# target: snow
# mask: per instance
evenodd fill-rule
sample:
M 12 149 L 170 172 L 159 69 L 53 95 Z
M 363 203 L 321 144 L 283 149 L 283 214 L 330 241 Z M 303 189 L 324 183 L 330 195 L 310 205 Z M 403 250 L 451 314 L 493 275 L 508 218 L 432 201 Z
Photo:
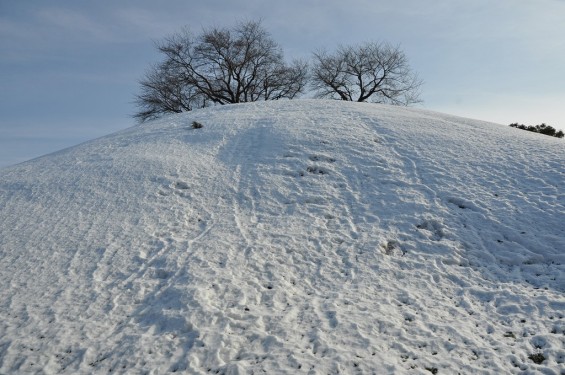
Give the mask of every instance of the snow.
M 535 374 L 565 374 L 565 148 L 562 140 L 493 124 L 418 109 L 320 100 L 297 100 L 242 104 L 203 109 L 147 123 L 0 171 L 0 373 L 64 374 L 158 374 L 171 372 L 203 374 L 295 373 L 314 374 Z M 192 120 L 204 124 L 203 129 L 191 129 Z

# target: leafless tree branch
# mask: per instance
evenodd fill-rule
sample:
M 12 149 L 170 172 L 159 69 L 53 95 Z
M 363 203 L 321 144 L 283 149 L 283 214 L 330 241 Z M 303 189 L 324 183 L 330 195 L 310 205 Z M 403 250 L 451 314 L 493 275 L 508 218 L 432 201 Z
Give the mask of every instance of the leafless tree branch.
M 141 110 L 134 116 L 143 121 L 157 117 L 164 113 L 184 111 L 212 104 L 223 104 L 287 98 L 291 99 L 303 92 L 307 81 L 308 64 L 302 61 L 296 61 L 291 64 L 284 63 L 282 50 L 266 31 L 259 22 L 244 22 L 231 29 L 223 28 L 214 28 L 203 31 L 201 35 L 195 37 L 186 29 L 167 38 L 156 46 L 165 57 L 162 64 L 152 68 L 141 82 L 141 94 L 137 96 L 136 102 Z
M 340 47 L 335 53 L 331 54 L 326 51 L 320 51 L 313 54 L 314 60 L 312 71 L 312 87 L 319 98 L 331 98 L 349 101 L 385 103 L 399 105 L 408 105 L 421 102 L 419 90 L 423 82 L 411 71 L 406 56 L 399 48 L 386 43 L 367 43 L 359 46 Z

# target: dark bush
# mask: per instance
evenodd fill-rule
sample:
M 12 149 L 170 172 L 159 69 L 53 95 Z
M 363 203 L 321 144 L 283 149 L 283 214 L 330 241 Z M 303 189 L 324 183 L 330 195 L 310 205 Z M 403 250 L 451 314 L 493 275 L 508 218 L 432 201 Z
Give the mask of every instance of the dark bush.
M 542 362 L 545 361 L 546 358 L 545 357 L 542 353 L 538 353 L 534 354 L 531 354 L 527 357 L 535 363 L 538 364 L 544 363 Z
M 529 125 L 528 126 L 521 124 L 513 123 L 508 126 L 515 128 L 529 131 L 538 133 L 555 137 L 560 138 L 564 138 L 565 134 L 564 132 L 560 130 L 558 131 L 551 126 L 544 123 L 535 126 Z

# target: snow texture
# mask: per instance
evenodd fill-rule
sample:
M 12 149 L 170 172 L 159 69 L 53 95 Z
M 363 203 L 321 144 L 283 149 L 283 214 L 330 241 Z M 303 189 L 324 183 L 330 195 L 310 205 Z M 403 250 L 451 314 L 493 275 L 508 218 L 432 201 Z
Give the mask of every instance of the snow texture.
M 0 171 L 0 373 L 77 374 L 160 374 L 169 372 L 203 374 L 565 374 L 565 149 L 563 140 L 488 123 L 421 110 L 361 103 L 314 100 L 298 100 L 222 106 L 167 117 Z M 203 124 L 202 129 L 192 129 L 193 120 Z

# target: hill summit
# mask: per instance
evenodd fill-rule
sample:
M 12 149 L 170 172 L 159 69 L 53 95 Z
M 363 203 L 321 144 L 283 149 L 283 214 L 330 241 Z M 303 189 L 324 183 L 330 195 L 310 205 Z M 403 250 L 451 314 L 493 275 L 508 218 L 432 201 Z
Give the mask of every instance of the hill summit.
M 489 123 L 421 110 L 370 104 L 315 100 L 298 100 L 232 105 L 203 109 L 147 123 L 0 171 L 0 373 L 127 374 L 196 373 L 200 374 L 297 373 L 312 374 L 380 374 L 563 373 L 565 369 L 565 189 L 565 149 L 561 140 Z

